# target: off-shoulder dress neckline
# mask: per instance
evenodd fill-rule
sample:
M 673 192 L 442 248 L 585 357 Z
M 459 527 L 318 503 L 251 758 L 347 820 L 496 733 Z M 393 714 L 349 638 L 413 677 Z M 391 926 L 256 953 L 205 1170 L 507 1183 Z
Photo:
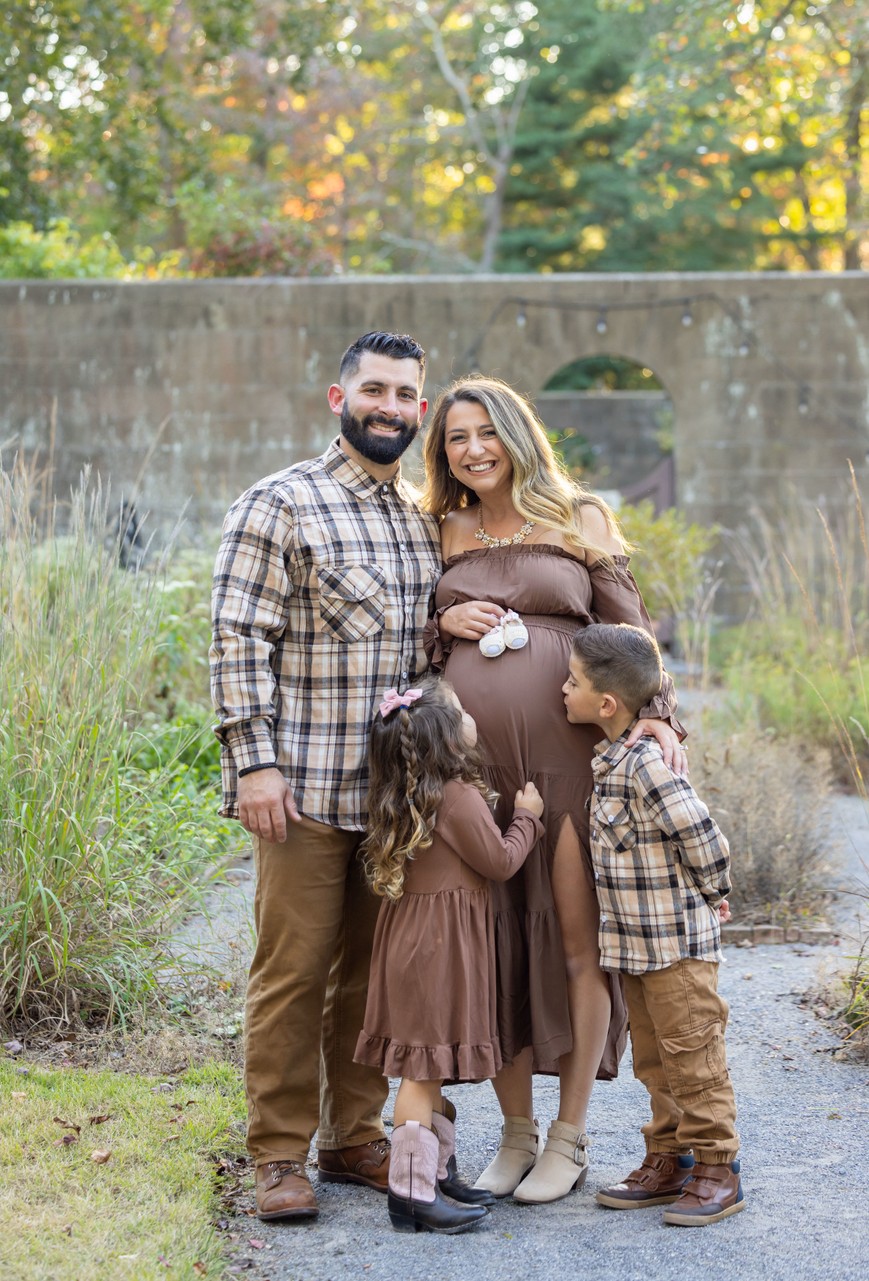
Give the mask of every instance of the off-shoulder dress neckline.
M 452 555 L 443 562 L 445 568 L 449 568 L 471 557 L 494 557 L 500 559 L 506 556 L 515 557 L 525 554 L 538 555 L 550 555 L 570 560 L 585 568 L 589 572 L 593 572 L 600 567 L 605 567 L 604 562 L 598 561 L 591 565 L 573 553 L 557 545 L 546 543 L 524 543 L 516 546 L 493 548 L 471 548 Z M 630 557 L 622 553 L 611 556 L 613 563 L 619 567 L 627 567 Z

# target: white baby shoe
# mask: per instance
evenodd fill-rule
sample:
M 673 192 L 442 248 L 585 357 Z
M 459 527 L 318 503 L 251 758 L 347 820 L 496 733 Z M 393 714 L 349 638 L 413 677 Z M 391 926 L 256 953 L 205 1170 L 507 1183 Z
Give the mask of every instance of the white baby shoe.
M 528 631 L 520 616 L 514 610 L 508 610 L 501 621 L 504 637 L 504 643 L 506 647 L 512 650 L 522 649 L 528 642 Z
M 479 640 L 479 648 L 484 656 L 492 658 L 499 656 L 505 651 L 506 645 L 504 628 L 500 622 Z

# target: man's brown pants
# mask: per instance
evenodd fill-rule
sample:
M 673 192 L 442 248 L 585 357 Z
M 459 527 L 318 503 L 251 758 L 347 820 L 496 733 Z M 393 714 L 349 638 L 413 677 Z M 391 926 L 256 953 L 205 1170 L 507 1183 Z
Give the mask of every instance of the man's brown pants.
M 248 1149 L 256 1164 L 283 1158 L 305 1162 L 315 1130 L 319 1149 L 337 1149 L 361 1144 L 384 1136 L 381 1114 L 389 1084 L 377 1070 L 352 1063 L 364 1015 L 372 942 L 380 902 L 366 886 L 358 850 L 363 836 L 304 819 L 290 825 L 286 842 L 273 844 L 253 838 L 257 879 L 255 901 L 256 944 L 247 991 L 245 1042 L 245 1084 L 248 1102 Z

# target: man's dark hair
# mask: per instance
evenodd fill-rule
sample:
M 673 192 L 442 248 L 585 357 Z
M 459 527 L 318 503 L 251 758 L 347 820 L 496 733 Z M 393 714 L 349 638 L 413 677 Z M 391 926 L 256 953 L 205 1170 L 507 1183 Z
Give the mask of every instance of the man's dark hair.
M 575 633 L 572 644 L 573 655 L 581 663 L 586 676 L 596 693 L 614 693 L 633 714 L 647 704 L 660 692 L 662 681 L 662 663 L 657 643 L 647 631 L 622 622 L 621 624 L 591 624 Z
M 410 358 L 418 362 L 420 369 L 420 380 L 425 373 L 426 354 L 420 344 L 410 335 L 378 331 L 372 331 L 362 336 L 349 346 L 342 356 L 339 369 L 339 379 L 352 375 L 358 370 L 361 356 L 364 352 L 370 352 L 398 360 Z

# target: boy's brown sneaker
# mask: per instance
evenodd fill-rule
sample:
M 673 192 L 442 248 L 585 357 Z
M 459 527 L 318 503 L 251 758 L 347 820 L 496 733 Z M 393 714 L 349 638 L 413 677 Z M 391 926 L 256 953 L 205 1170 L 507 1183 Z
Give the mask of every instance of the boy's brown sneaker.
M 599 1190 L 596 1199 L 598 1203 L 609 1208 L 625 1210 L 668 1204 L 677 1201 L 694 1165 L 694 1158 L 690 1154 L 648 1153 L 639 1168 L 631 1172 L 622 1183 Z
M 740 1162 L 737 1160 L 729 1164 L 717 1165 L 696 1162 L 690 1177 L 673 1208 L 664 1212 L 663 1221 L 668 1224 L 682 1226 L 704 1226 L 718 1221 L 742 1210 L 745 1204 L 740 1177 Z

